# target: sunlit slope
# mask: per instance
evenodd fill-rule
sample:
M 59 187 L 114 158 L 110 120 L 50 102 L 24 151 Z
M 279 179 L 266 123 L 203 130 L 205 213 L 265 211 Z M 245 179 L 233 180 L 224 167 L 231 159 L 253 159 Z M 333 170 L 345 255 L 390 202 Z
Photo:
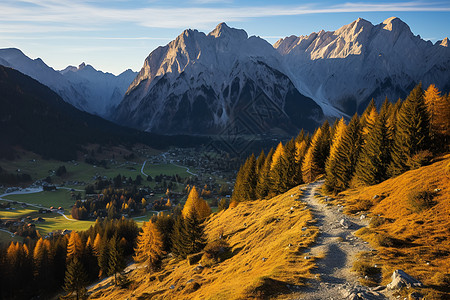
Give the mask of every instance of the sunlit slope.
M 387 283 L 394 269 L 401 269 L 418 278 L 425 284 L 438 291 L 445 291 L 450 284 L 450 162 L 450 156 L 447 155 L 431 165 L 410 171 L 374 186 L 352 190 L 342 193 L 339 200 L 344 202 L 348 212 L 356 213 L 367 210 L 369 215 L 372 219 L 368 228 L 361 229 L 358 234 L 372 244 L 378 251 L 373 261 L 382 264 L 383 278 L 383 283 Z M 428 201 L 420 200 L 424 198 Z
M 319 231 L 313 224 L 312 215 L 299 200 L 300 192 L 298 187 L 274 198 L 239 204 L 237 207 L 225 210 L 213 216 L 208 220 L 205 230 L 208 235 L 208 241 L 213 241 L 222 235 L 231 247 L 231 257 L 219 263 L 203 259 L 199 262 L 205 269 L 196 271 L 197 263 L 190 265 L 187 260 L 180 261 L 173 259 L 165 260 L 162 271 L 154 273 L 145 273 L 141 270 L 131 272 L 128 277 L 133 281 L 128 290 L 110 286 L 94 291 L 90 297 L 104 299 L 124 299 L 133 295 L 139 299 L 243 299 L 267 297 L 277 297 L 295 292 L 298 285 L 302 285 L 306 278 L 312 277 L 310 271 L 314 266 L 313 258 L 305 258 L 304 251 L 314 240 Z

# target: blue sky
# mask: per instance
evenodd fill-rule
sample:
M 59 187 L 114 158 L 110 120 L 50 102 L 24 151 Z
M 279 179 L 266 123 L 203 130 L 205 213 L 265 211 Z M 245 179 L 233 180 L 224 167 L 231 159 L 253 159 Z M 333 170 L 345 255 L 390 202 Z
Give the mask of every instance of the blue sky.
M 167 44 L 188 27 L 209 33 L 219 23 L 225 21 L 229 26 L 245 29 L 249 35 L 261 36 L 272 44 L 280 38 L 292 35 L 305 35 L 322 30 L 335 30 L 361 17 L 375 24 L 393 16 L 399 17 L 409 25 L 413 33 L 434 42 L 450 35 L 450 1 L 332 1 L 316 0 L 304 1 L 282 0 L 274 1 L 198 0 L 181 1 L 163 0 L 130 1 L 122 0 L 0 0 L 0 48 L 16 47 L 32 58 L 40 57 L 49 65 L 56 69 L 85 62 L 101 70 L 117 74 L 129 68 L 138 71 L 149 53 L 158 46 Z

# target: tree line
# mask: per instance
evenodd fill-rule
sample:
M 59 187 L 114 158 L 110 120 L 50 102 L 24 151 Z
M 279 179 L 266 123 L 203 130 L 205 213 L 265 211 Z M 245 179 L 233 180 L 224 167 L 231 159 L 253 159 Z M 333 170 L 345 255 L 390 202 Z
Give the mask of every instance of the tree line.
M 27 299 L 38 296 L 50 296 L 60 292 L 62 287 L 69 293 L 75 291 L 77 295 L 83 294 L 84 289 L 87 284 L 105 276 L 120 273 L 125 266 L 125 257 L 133 253 L 139 229 L 134 221 L 123 218 L 119 220 L 110 220 L 98 221 L 86 231 L 78 232 L 72 232 L 68 234 L 56 234 L 49 238 L 27 239 L 22 243 L 16 242 L 0 246 L 0 299 Z
M 311 136 L 302 130 L 299 135 L 284 144 L 280 142 L 275 149 L 271 148 L 267 155 L 262 150 L 258 157 L 253 154 L 247 159 L 238 172 L 230 206 L 236 206 L 239 202 L 260 199 L 266 199 L 282 193 L 300 184 L 312 182 L 324 174 L 326 192 L 336 194 L 350 187 L 377 184 L 391 177 L 397 176 L 408 170 L 415 169 L 429 162 L 433 155 L 449 150 L 450 134 L 450 95 L 442 95 L 435 85 L 430 85 L 424 92 L 420 83 L 410 93 L 406 99 L 391 103 L 387 98 L 378 110 L 373 99 L 360 117 L 356 113 L 347 124 L 344 118 L 336 120 L 332 126 L 326 120 Z
M 189 254 L 199 252 L 205 247 L 206 243 L 203 223 L 212 211 L 206 201 L 201 198 L 195 186 L 189 189 L 189 195 L 183 208 L 176 206 L 170 214 L 154 216 L 139 229 L 134 220 L 125 218 L 97 220 L 88 230 L 66 234 L 55 234 L 49 238 L 27 239 L 23 243 L 15 242 L 0 247 L 0 299 L 16 299 L 31 298 L 37 296 L 52 296 L 64 290 L 67 297 L 75 296 L 80 299 L 86 295 L 86 285 L 106 276 L 114 276 L 115 285 L 127 285 L 128 281 L 123 272 L 127 259 L 146 264 L 146 269 L 155 270 L 159 268 L 163 259 L 167 253 L 171 252 L 177 257 L 184 260 Z

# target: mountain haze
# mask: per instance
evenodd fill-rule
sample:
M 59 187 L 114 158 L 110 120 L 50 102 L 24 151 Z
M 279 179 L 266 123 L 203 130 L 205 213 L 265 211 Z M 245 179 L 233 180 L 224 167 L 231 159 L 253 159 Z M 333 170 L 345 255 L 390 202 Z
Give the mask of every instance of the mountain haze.
M 39 58 L 33 60 L 26 56 L 21 50 L 13 48 L 0 49 L 0 65 L 13 68 L 37 80 L 50 88 L 63 98 L 67 102 L 81 110 L 104 117 L 108 118 L 112 110 L 122 99 L 127 88 L 137 74 L 129 69 L 117 76 L 110 73 L 106 73 L 95 70 L 92 66 L 82 63 L 78 68 L 70 66 L 61 71 L 57 71 L 47 65 Z
M 0 159 L 2 156 L 13 158 L 15 152 L 12 147 L 19 146 L 48 158 L 55 158 L 61 160 L 69 160 L 76 159 L 77 151 L 87 144 L 124 145 L 132 145 L 136 143 L 143 143 L 155 148 L 164 148 L 170 146 L 181 146 L 198 145 L 206 141 L 199 138 L 181 136 L 165 137 L 154 134 L 142 132 L 120 126 L 97 116 L 79 110 L 67 103 L 57 94 L 46 86 L 26 75 L 14 69 L 0 65 Z

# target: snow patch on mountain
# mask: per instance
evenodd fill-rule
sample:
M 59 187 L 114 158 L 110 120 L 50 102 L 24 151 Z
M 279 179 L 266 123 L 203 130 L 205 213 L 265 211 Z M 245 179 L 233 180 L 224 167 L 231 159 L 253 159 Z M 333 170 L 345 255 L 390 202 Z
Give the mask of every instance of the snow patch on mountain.
M 392 17 L 377 25 L 371 23 L 361 18 L 335 31 L 313 33 L 307 36 L 291 36 L 278 41 L 273 45 L 283 57 L 286 66 L 291 79 L 299 90 L 319 103 L 327 114 L 334 113 L 327 110 L 326 106 L 332 107 L 350 114 L 362 109 L 372 97 L 378 102 L 382 102 L 386 96 L 393 101 L 400 97 L 404 97 L 415 84 L 422 82 L 425 87 L 429 84 L 434 83 L 442 90 L 450 85 L 450 52 L 445 45 L 448 39 L 441 42 L 442 46 L 433 44 L 420 38 L 412 33 L 408 25 L 396 17 Z

